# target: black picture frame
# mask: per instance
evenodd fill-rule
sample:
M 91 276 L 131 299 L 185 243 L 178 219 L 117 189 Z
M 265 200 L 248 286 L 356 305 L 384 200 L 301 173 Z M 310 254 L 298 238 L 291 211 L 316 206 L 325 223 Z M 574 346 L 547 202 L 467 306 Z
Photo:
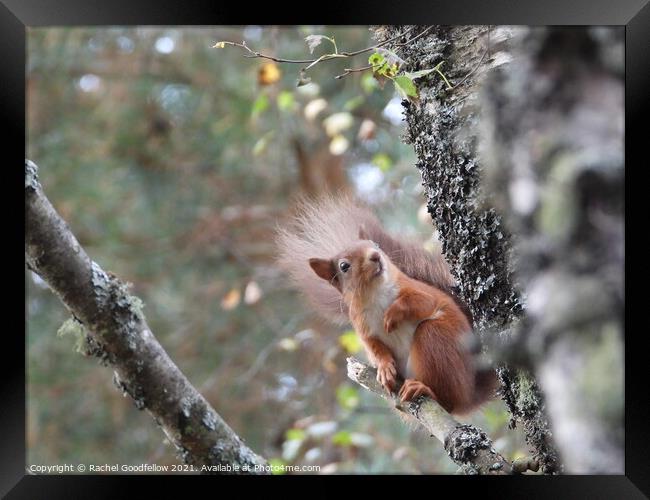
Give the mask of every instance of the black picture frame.
M 24 281 L 24 271 L 19 267 L 18 238 L 25 228 L 14 214 L 19 202 L 15 199 L 25 153 L 18 145 L 25 140 L 25 84 L 26 28 L 39 26 L 277 24 L 477 24 L 571 25 L 625 25 L 626 38 L 625 141 L 627 170 L 638 162 L 637 170 L 648 164 L 645 151 L 650 72 L 650 5 L 647 0 L 577 0 L 573 1 L 497 0 L 416 1 L 357 3 L 329 2 L 317 5 L 296 4 L 282 8 L 275 2 L 262 5 L 199 1 L 134 1 L 61 0 L 54 2 L 30 0 L 0 0 L 0 101 L 6 127 L 5 166 L 12 187 L 5 191 L 3 217 L 12 245 L 5 245 L 4 275 L 13 270 L 18 281 Z M 525 476 L 504 478 L 437 476 L 418 477 L 402 476 L 355 477 L 349 488 L 352 494 L 357 487 L 394 487 L 398 481 L 409 487 L 402 493 L 421 495 L 417 488 L 424 488 L 430 495 L 448 495 L 439 482 L 452 489 L 454 496 L 471 488 L 481 497 L 516 498 L 642 498 L 650 496 L 650 420 L 646 382 L 647 351 L 643 349 L 645 331 L 633 326 L 626 315 L 630 311 L 643 309 L 635 295 L 630 295 L 628 279 L 626 283 L 625 394 L 625 476 Z M 129 491 L 136 479 L 159 484 L 170 477 L 96 476 L 30 476 L 25 472 L 25 340 L 17 333 L 22 329 L 5 326 L 0 359 L 4 372 L 0 380 L 0 495 L 16 498 L 84 497 L 91 492 L 94 497 L 115 497 Z M 245 482 L 265 486 L 274 483 L 284 495 L 313 496 L 314 491 L 322 492 L 327 485 L 341 481 L 341 477 L 300 476 L 294 477 L 248 478 Z M 5 316 L 19 316 L 19 307 L 12 307 L 7 301 L 20 300 L 20 294 L 6 283 Z M 631 214 L 638 213 L 627 204 L 626 228 L 644 228 L 630 222 Z M 318 489 L 295 488 L 292 481 L 316 483 Z M 640 199 L 627 194 L 631 182 L 626 180 L 626 200 Z M 631 257 L 626 255 L 626 275 L 631 265 Z M 644 247 L 626 242 L 629 250 Z M 16 364 L 10 371 L 7 365 L 12 359 Z M 187 488 L 186 476 L 178 476 Z M 241 481 L 233 477 L 219 481 Z M 644 189 L 643 183 L 637 183 L 637 189 Z M 628 229 L 626 239 L 633 235 Z

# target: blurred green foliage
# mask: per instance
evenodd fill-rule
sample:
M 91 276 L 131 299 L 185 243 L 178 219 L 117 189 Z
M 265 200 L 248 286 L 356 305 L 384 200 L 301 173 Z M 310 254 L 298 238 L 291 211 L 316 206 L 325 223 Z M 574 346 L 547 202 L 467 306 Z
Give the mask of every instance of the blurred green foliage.
M 345 357 L 360 348 L 345 329 L 338 330 L 315 320 L 273 265 L 272 233 L 303 186 L 303 170 L 294 145 L 298 141 L 312 158 L 324 158 L 344 173 L 344 184 L 374 205 L 389 227 L 431 238 L 430 218 L 422 210 L 423 199 L 412 150 L 400 143 L 399 101 L 392 86 L 381 89 L 366 71 L 335 79 L 352 61 L 327 61 L 309 70 L 310 84 L 296 87 L 300 67 L 247 58 L 239 47 L 211 48 L 217 40 L 245 41 L 256 50 L 289 58 L 308 58 L 307 34 L 333 35 L 340 51 L 373 45 L 367 27 L 311 27 L 277 28 L 251 26 L 243 28 L 28 28 L 28 157 L 38 164 L 44 190 L 93 260 L 133 285 L 133 292 L 145 303 L 144 312 L 155 335 L 190 380 L 252 448 L 277 464 L 320 464 L 323 472 L 455 472 L 439 443 L 407 428 L 384 402 L 346 381 Z M 55 335 L 69 314 L 38 276 L 27 271 L 28 329 L 28 463 L 169 464 L 180 461 L 153 420 L 113 387 L 109 370 L 75 352 L 75 335 Z M 523 453 L 519 434 L 506 430 L 507 414 L 498 400 L 470 419 L 490 432 L 498 449 L 511 457 Z M 277 81 L 262 86 L 264 77 Z

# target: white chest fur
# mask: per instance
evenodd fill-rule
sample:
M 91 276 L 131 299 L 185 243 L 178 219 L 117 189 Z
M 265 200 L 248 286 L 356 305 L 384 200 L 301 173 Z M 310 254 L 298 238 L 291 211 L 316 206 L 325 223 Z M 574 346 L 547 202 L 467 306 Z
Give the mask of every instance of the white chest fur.
M 364 317 L 370 336 L 380 339 L 391 351 L 395 359 L 399 374 L 404 378 L 409 378 L 413 376 L 409 366 L 409 357 L 412 340 L 416 325 L 410 322 L 405 322 L 396 329 L 390 333 L 386 333 L 384 329 L 384 315 L 389 306 L 393 303 L 398 293 L 398 289 L 396 285 L 388 282 L 383 282 L 375 291 L 372 298 L 367 303 L 364 308 Z

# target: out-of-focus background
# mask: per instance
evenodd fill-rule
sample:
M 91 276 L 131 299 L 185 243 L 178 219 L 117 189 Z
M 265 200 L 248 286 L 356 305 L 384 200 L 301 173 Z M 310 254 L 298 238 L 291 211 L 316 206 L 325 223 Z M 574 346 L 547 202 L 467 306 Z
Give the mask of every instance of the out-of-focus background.
M 374 44 L 367 27 L 309 27 L 279 28 L 250 26 L 199 28 L 41 28 L 28 30 L 28 157 L 38 164 L 44 190 L 94 261 L 133 284 L 133 293 L 144 301 L 146 318 L 159 341 L 190 380 L 252 449 L 276 463 L 321 465 L 321 472 L 451 473 L 457 470 L 437 441 L 407 427 L 382 400 L 347 381 L 344 358 L 364 355 L 353 331 L 318 322 L 274 266 L 273 232 L 299 194 L 316 195 L 328 191 L 353 193 L 373 205 L 389 229 L 422 236 L 423 245 L 435 246 L 434 229 L 426 211 L 411 147 L 400 143 L 402 128 L 401 104 L 391 85 L 381 89 L 367 71 L 335 79 L 347 67 L 366 67 L 369 52 L 350 60 L 324 62 L 310 70 L 311 84 L 296 87 L 301 66 L 245 57 L 239 47 L 211 48 L 218 40 L 242 41 L 268 55 L 299 59 L 311 57 L 304 38 L 311 33 L 334 37 L 340 51 L 354 51 Z M 38 276 L 26 272 L 28 311 L 28 464 L 87 463 L 103 464 L 180 463 L 175 451 L 151 419 L 113 386 L 110 370 L 75 352 L 75 338 L 56 333 L 69 314 Z M 468 420 L 487 430 L 499 451 L 512 460 L 526 452 L 519 430 L 509 430 L 505 405 L 497 399 Z

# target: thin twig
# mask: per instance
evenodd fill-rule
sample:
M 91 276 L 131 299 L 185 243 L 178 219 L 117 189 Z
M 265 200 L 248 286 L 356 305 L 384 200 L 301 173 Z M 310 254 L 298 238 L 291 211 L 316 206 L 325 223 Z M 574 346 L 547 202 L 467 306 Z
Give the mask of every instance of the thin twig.
M 397 39 L 410 33 L 415 27 L 415 26 L 408 29 L 407 31 L 373 46 L 351 52 L 341 52 L 334 54 L 326 54 L 317 58 L 300 60 L 281 58 L 261 53 L 252 49 L 246 45 L 245 41 L 241 43 L 229 41 L 219 41 L 212 47 L 222 47 L 228 45 L 243 48 L 249 53 L 243 57 L 251 58 L 261 58 L 271 60 L 278 63 L 301 64 L 306 64 L 310 65 L 302 69 L 306 70 L 312 67 L 316 64 L 323 61 L 339 58 L 349 58 L 381 47 Z M 432 28 L 432 26 L 412 39 L 397 46 L 403 46 L 411 42 L 420 37 Z
M 234 46 L 242 48 L 248 51 L 251 55 L 246 55 L 243 57 L 254 58 L 259 58 L 268 59 L 277 62 L 281 63 L 304 64 L 313 63 L 317 59 L 298 60 L 279 58 L 261 53 L 253 50 L 248 47 L 243 41 L 242 43 L 227 41 L 220 41 L 213 47 L 215 47 L 221 44 Z
M 335 75 L 335 79 L 340 79 L 352 73 L 366 71 L 373 68 L 372 64 L 367 66 L 359 68 L 345 68 L 343 73 L 336 76 Z
M 359 68 L 346 68 L 342 74 L 335 76 L 336 79 L 340 79 L 345 77 L 352 73 L 366 71 L 373 68 L 372 64 Z M 410 44 L 416 40 L 422 37 L 434 28 L 434 26 L 430 26 L 420 33 L 406 42 L 399 44 L 395 45 L 395 48 L 402 47 Z M 393 38 L 381 43 L 374 48 L 380 47 L 399 37 L 393 37 Z M 413 28 L 406 32 L 409 33 Z

